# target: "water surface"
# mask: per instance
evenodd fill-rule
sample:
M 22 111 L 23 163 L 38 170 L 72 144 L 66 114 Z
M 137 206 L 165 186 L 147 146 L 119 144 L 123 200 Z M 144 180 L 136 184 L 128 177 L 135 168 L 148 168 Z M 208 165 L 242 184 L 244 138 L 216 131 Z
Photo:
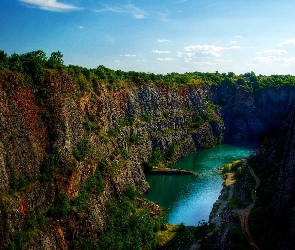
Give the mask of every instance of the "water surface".
M 189 226 L 196 226 L 200 220 L 208 221 L 211 210 L 214 203 L 217 199 L 222 188 L 223 180 L 221 174 L 217 169 L 224 164 L 239 159 L 247 157 L 257 149 L 256 144 L 245 143 L 239 146 L 226 144 L 218 145 L 213 148 L 198 151 L 191 154 L 176 163 L 171 167 L 195 171 L 201 174 L 201 176 L 185 176 L 149 175 L 146 177 L 151 187 L 151 191 L 146 195 L 146 198 L 160 204 L 167 212 L 170 224 L 178 224 L 182 222 Z

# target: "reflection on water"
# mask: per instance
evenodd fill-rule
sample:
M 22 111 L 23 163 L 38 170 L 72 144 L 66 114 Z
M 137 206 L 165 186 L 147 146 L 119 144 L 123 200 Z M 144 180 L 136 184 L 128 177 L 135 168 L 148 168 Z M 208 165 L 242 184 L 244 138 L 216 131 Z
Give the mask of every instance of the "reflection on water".
M 157 202 L 165 209 L 166 209 L 169 217 L 169 223 L 176 224 L 183 222 L 188 226 L 196 226 L 200 220 L 208 221 L 210 212 L 214 203 L 219 196 L 222 186 L 223 179 L 220 173 L 217 169 L 224 164 L 237 159 L 245 158 L 255 151 L 257 145 L 249 144 L 239 146 L 223 144 L 210 149 L 202 150 L 189 155 L 172 166 L 173 168 L 177 168 L 191 170 L 201 174 L 201 176 L 182 176 L 148 175 L 147 180 L 151 186 L 151 190 L 146 196 L 147 199 Z

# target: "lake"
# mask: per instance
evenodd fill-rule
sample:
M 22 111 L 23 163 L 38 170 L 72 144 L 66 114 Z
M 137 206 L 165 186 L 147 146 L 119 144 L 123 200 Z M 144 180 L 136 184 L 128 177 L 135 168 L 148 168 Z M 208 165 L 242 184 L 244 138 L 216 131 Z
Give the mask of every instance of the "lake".
M 245 158 L 256 151 L 257 147 L 257 143 L 244 142 L 237 145 L 232 145 L 224 144 L 218 145 L 213 148 L 198 151 L 193 153 L 182 159 L 171 167 L 175 168 L 191 170 L 200 174 L 202 176 L 186 175 L 147 175 L 146 178 L 150 185 L 151 189 L 146 198 L 152 201 L 159 203 L 167 212 L 170 224 L 178 224 L 183 222 L 187 226 L 197 226 L 199 221 L 204 221 L 208 222 L 210 212 L 215 201 L 217 200 L 222 188 L 223 179 L 221 173 L 217 168 L 234 160 Z

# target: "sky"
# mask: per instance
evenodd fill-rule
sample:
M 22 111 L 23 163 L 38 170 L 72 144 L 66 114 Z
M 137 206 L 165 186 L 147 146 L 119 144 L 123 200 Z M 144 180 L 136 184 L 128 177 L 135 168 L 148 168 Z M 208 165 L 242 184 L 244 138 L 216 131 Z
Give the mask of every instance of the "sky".
M 52 52 L 60 51 L 63 55 L 64 63 L 90 68 L 95 68 L 100 65 L 116 70 L 149 72 L 164 74 L 174 72 L 182 73 L 189 72 L 213 72 L 217 71 L 221 73 L 233 72 L 239 74 L 254 71 L 257 75 L 286 74 L 295 75 L 295 0 L 289 0 L 149 0 L 124 0 L 120 1 L 110 0 L 0 0 L 0 50 L 4 50 L 9 56 L 13 53 L 21 54 L 42 49 L 49 57 Z

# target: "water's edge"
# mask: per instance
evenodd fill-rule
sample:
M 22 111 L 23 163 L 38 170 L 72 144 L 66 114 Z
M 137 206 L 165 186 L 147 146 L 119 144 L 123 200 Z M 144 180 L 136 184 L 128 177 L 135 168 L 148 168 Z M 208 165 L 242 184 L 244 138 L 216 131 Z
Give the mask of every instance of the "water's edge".
M 187 226 L 197 226 L 202 221 L 209 222 L 209 216 L 214 204 L 218 199 L 222 190 L 224 181 L 221 174 L 218 170 L 222 165 L 237 159 L 245 158 L 255 151 L 256 147 L 249 145 L 238 146 L 234 145 L 223 144 L 210 149 L 202 150 L 192 153 L 172 166 L 175 168 L 189 170 L 201 174 L 197 176 L 188 176 L 176 175 L 172 176 L 166 175 L 148 175 L 147 180 L 151 186 L 151 190 L 146 196 L 147 199 L 154 201 L 160 204 L 167 212 L 170 224 L 178 224 L 182 222 Z

